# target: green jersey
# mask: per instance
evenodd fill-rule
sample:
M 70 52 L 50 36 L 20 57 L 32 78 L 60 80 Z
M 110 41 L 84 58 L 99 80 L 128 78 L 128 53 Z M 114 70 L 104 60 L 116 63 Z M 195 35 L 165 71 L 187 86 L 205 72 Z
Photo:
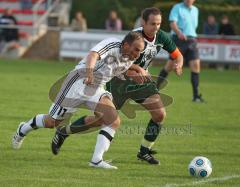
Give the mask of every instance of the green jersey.
M 162 49 L 166 50 L 169 53 L 171 53 L 177 48 L 175 44 L 167 33 L 161 30 L 158 31 L 152 41 L 147 40 L 143 32 L 143 28 L 142 27 L 135 30 L 134 31 L 143 33 L 144 38 L 145 42 L 145 48 L 138 59 L 134 62 L 134 64 L 138 64 L 141 67 L 146 70 L 149 66 L 151 62 L 156 56 L 158 52 Z

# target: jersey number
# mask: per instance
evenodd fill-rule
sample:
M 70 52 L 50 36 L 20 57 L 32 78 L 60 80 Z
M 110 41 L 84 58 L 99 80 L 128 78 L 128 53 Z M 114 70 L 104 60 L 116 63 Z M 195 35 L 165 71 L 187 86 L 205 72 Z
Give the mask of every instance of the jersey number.
M 57 114 L 57 115 L 63 117 L 67 110 L 68 109 L 66 109 L 62 107 L 61 106 Z

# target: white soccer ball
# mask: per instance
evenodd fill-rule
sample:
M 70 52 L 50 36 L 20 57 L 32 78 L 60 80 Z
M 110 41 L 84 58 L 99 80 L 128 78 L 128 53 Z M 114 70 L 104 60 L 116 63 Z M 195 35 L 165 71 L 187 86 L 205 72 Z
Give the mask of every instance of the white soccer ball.
M 191 176 L 193 176 L 203 178 L 210 176 L 210 175 L 212 172 L 212 165 L 209 159 L 205 157 L 201 156 L 198 156 L 194 158 L 190 163 L 188 167 L 189 172 Z

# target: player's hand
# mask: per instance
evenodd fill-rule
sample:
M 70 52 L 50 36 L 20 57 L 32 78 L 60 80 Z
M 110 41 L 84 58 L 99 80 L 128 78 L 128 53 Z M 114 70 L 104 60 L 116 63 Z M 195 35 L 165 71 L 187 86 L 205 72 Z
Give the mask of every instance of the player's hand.
M 94 78 L 93 75 L 93 70 L 89 69 L 91 70 L 87 70 L 87 76 L 85 80 L 84 79 L 84 84 L 88 85 L 92 85 L 93 83 Z
M 176 74 L 176 75 L 180 76 L 182 73 L 182 66 L 178 65 L 180 64 L 174 63 L 174 70 Z
M 136 72 L 138 71 L 132 70 L 128 70 L 126 73 L 127 76 L 135 82 L 139 84 L 143 84 L 144 82 L 144 80 L 142 76 L 138 73 Z
M 181 33 L 177 33 L 179 34 L 177 35 L 180 40 L 185 40 L 186 42 L 187 38 L 184 34 L 180 32 Z
M 143 73 L 133 70 L 128 70 L 126 74 L 128 77 L 129 77 L 135 82 L 139 84 L 143 84 L 143 83 L 148 81 L 149 79 L 149 75 L 144 72 L 141 72 Z
M 151 75 L 144 69 L 140 67 L 140 68 L 137 69 L 137 73 L 143 78 L 144 82 L 147 82 L 151 80 Z

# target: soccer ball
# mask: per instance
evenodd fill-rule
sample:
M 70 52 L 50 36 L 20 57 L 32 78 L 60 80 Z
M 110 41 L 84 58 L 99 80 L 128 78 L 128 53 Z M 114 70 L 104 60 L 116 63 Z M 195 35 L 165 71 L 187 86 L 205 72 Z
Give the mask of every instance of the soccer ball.
M 191 176 L 199 177 L 202 178 L 210 176 L 210 175 L 212 172 L 212 165 L 209 159 L 205 157 L 201 156 L 198 156 L 194 158 L 190 163 L 188 167 L 189 172 Z

